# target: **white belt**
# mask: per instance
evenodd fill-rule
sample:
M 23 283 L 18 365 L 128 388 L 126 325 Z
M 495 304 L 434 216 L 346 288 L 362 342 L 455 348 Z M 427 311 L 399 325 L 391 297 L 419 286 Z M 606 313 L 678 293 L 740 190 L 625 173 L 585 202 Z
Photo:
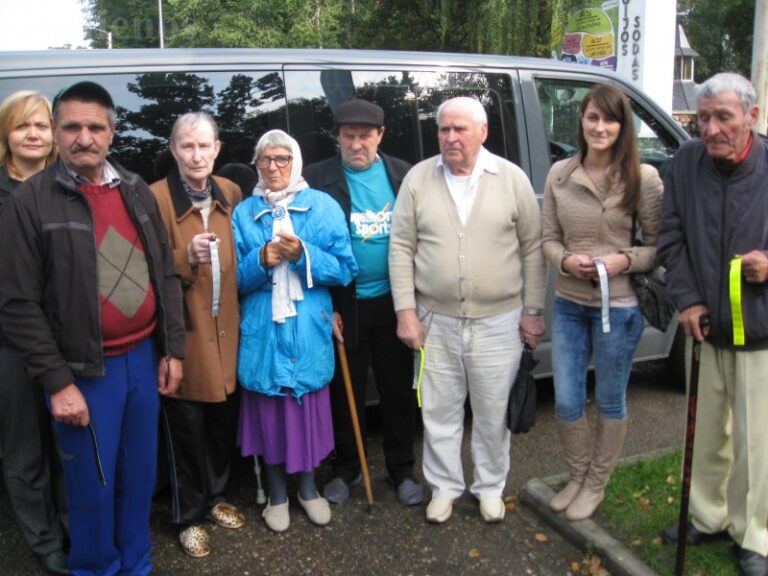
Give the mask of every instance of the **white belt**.
M 608 274 L 604 262 L 600 259 L 595 259 L 594 262 L 598 272 L 601 292 L 601 309 L 602 329 L 603 333 L 610 333 L 610 299 Z

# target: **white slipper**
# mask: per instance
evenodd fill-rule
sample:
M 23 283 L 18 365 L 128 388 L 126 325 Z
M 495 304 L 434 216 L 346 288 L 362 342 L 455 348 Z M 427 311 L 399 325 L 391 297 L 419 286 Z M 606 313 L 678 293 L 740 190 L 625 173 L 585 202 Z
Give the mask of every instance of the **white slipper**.
M 270 529 L 275 532 L 282 532 L 288 529 L 290 524 L 289 507 L 289 503 L 287 499 L 284 503 L 276 505 L 268 504 L 263 511 L 262 516 Z
M 323 526 L 329 523 L 332 515 L 328 501 L 326 499 L 319 496 L 313 499 L 305 501 L 298 494 L 298 500 L 300 504 L 305 511 L 311 522 L 319 526 Z

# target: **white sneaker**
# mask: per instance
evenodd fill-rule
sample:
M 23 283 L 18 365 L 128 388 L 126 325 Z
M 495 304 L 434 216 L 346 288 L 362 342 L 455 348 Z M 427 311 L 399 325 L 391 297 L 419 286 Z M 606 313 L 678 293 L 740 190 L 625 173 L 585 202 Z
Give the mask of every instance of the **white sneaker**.
M 486 523 L 497 523 L 503 521 L 506 509 L 502 498 L 497 497 L 480 498 L 480 513 Z
M 282 532 L 288 529 L 290 524 L 289 507 L 289 503 L 287 499 L 284 503 L 277 505 L 273 505 L 269 502 L 263 511 L 262 515 L 268 527 L 275 532 Z
M 438 524 L 446 522 L 450 517 L 452 513 L 453 499 L 437 498 L 432 498 L 426 510 L 426 518 L 428 522 L 433 523 L 438 523 Z

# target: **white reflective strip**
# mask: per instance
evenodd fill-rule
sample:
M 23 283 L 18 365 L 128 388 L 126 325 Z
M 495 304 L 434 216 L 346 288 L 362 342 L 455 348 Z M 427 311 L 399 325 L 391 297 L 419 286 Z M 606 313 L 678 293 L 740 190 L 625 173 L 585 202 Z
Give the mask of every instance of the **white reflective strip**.
M 221 272 L 218 247 L 218 244 L 216 240 L 209 241 L 211 263 L 212 285 L 212 300 L 211 313 L 212 317 L 217 317 L 219 312 L 219 307 L 221 287 Z
M 609 282 L 607 271 L 604 262 L 600 259 L 595 259 L 594 262 L 598 271 L 601 293 L 601 309 L 602 329 L 603 333 L 610 333 L 610 319 L 609 315 L 610 305 Z
M 313 279 L 311 271 L 311 261 L 309 252 L 307 251 L 306 246 L 303 241 L 299 237 L 299 241 L 301 242 L 306 261 L 306 280 L 308 288 L 313 288 Z

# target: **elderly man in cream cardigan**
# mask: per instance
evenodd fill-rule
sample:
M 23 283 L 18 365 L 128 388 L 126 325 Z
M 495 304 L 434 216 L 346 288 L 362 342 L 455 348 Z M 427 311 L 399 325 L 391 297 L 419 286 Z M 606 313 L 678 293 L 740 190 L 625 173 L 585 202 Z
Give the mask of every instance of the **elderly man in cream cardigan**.
M 438 136 L 441 154 L 414 165 L 403 181 L 393 212 L 389 256 L 391 284 L 398 320 L 398 337 L 416 352 L 417 368 L 423 357 L 423 370 L 419 376 L 424 428 L 423 471 L 433 495 L 426 512 L 427 522 L 444 523 L 451 516 L 453 504 L 465 491 L 461 457 L 465 400 L 468 393 L 473 415 L 471 452 L 475 470 L 470 491 L 477 498 L 481 515 L 487 523 L 501 522 L 506 512 L 502 496 L 509 468 L 510 434 L 505 425 L 507 400 L 519 365 L 524 343 L 536 348 L 544 330 L 542 311 L 545 295 L 546 267 L 541 248 L 541 217 L 535 193 L 522 169 L 482 147 L 488 132 L 487 115 L 480 101 L 466 96 L 446 100 L 437 110 Z

